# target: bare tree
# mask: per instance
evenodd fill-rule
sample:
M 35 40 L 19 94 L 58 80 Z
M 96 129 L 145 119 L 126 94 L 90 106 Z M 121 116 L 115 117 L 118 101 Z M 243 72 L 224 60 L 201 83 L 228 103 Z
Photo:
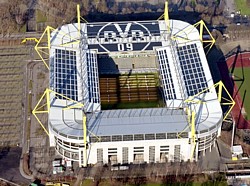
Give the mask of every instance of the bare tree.
M 2 5 L 0 8 L 0 18 L 1 16 L 0 23 L 0 28 L 1 28 L 0 32 L 2 35 L 3 36 L 6 34 L 8 25 L 8 18 L 10 17 L 7 7 L 7 5 L 3 4 Z
M 27 17 L 27 13 L 28 9 L 27 5 L 28 1 L 24 0 L 10 0 L 12 1 L 8 1 L 8 7 L 11 19 L 13 19 L 17 25 L 18 31 L 20 30 L 21 26 L 23 26 L 26 21 Z M 11 26 L 13 26 L 12 24 Z
M 111 8 L 112 12 L 113 13 L 117 13 L 119 9 L 117 3 L 114 3 L 113 7 Z
M 108 9 L 106 0 L 98 0 L 100 1 L 96 3 L 96 7 L 97 11 L 105 13 L 109 12 L 108 11 Z

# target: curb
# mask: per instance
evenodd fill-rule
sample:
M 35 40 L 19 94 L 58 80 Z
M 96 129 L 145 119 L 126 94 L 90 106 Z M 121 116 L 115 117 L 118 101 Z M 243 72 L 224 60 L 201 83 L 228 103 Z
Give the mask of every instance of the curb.
M 23 167 L 23 157 L 20 158 L 19 171 L 22 176 L 23 177 L 29 180 L 32 180 L 33 179 L 33 175 L 28 175 L 24 172 Z

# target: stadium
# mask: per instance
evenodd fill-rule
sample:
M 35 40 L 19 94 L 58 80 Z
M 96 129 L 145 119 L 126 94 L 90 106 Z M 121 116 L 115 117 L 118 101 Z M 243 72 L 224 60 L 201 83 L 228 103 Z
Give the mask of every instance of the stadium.
M 52 32 L 49 39 L 50 45 L 50 55 L 49 60 L 50 74 L 49 95 L 46 100 L 50 102 L 48 117 L 48 132 L 50 140 L 50 146 L 54 146 L 57 152 L 65 159 L 77 162 L 82 166 L 97 164 L 157 163 L 171 161 L 181 161 L 196 160 L 214 145 L 216 139 L 220 134 L 223 117 L 223 113 L 217 95 L 207 61 L 199 31 L 192 25 L 182 20 L 163 20 L 98 23 L 77 23 L 64 25 Z M 121 102 L 125 107 L 119 108 Z M 140 108 L 142 102 L 146 104 Z

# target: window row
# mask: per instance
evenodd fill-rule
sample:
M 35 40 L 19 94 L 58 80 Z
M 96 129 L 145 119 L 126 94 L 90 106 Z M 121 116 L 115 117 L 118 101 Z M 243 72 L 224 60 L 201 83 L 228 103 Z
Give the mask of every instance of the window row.
M 159 50 L 158 53 L 158 59 L 159 63 L 162 82 L 164 89 L 164 96 L 166 100 L 175 99 L 176 97 L 175 91 L 173 83 L 172 75 L 170 69 L 169 62 L 167 56 L 167 51 L 165 50 Z
M 97 136 L 99 137 L 94 136 L 90 137 L 90 141 L 93 142 L 109 142 L 114 141 L 112 142 L 119 141 L 132 141 L 145 140 L 149 140 L 166 139 L 173 139 L 184 138 L 188 138 L 188 132 L 183 132 L 181 133 L 158 133 L 146 134 L 122 135 L 104 136 Z

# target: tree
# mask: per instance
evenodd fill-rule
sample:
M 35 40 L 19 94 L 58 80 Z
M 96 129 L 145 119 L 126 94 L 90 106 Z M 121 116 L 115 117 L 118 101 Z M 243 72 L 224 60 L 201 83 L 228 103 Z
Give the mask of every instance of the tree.
M 185 7 L 185 11 L 187 12 L 191 12 L 192 11 L 192 7 L 188 5 L 186 6 Z
M 119 9 L 117 3 L 114 3 L 113 7 L 111 9 L 113 14 L 118 13 Z
M 96 7 L 97 11 L 104 13 L 107 13 L 108 11 L 107 3 L 106 0 L 101 0 L 98 2 L 96 2 Z
M 8 18 L 10 17 L 9 12 L 7 6 L 8 5 L 2 4 L 2 6 L 0 8 L 0 18 L 1 16 L 0 23 L 0 29 L 1 27 L 0 32 L 2 35 L 3 37 L 6 32 L 7 32 L 8 24 Z
M 23 26 L 27 20 L 27 13 L 28 9 L 27 4 L 28 2 L 25 0 L 10 0 L 12 1 L 8 1 L 8 7 L 10 15 L 10 17 L 16 24 L 16 25 L 11 24 L 9 27 L 13 29 L 17 26 L 18 30 L 19 31 L 22 25 Z
M 196 3 L 196 1 L 195 0 L 191 0 L 190 5 L 190 6 L 193 10 L 194 11 L 195 11 Z
M 82 6 L 81 11 L 82 9 L 82 15 L 86 15 L 88 13 L 90 5 L 89 4 L 89 0 L 82 0 Z
M 205 6 L 201 4 L 197 4 L 195 8 L 195 11 L 199 13 L 206 13 L 207 11 L 206 7 Z

